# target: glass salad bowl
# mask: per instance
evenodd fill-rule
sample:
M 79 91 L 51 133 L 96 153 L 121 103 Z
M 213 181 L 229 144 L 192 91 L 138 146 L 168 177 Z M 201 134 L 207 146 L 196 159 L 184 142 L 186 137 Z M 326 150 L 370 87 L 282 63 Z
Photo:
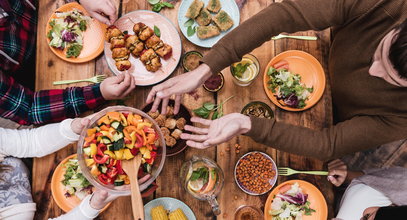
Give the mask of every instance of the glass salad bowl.
M 96 153 L 89 153 L 91 147 L 85 146 L 85 144 L 89 145 L 86 139 L 88 136 L 88 129 L 92 130 L 94 127 L 102 125 L 108 127 L 117 128 L 117 123 L 114 121 L 109 124 L 103 124 L 98 125 L 98 122 L 103 120 L 108 112 L 119 112 L 125 114 L 119 114 L 128 118 L 121 118 L 120 123 L 123 124 L 122 121 L 130 121 L 127 115 L 131 113 L 142 117 L 138 123 L 139 124 L 146 122 L 150 124 L 152 129 L 154 129 L 156 133 L 154 146 L 156 154 L 151 165 L 146 160 L 142 159 L 145 163 L 140 166 L 140 172 L 148 172 L 149 174 L 140 185 L 140 191 L 144 191 L 151 184 L 152 184 L 159 175 L 164 165 L 166 154 L 166 149 L 164 137 L 157 123 L 149 116 L 145 113 L 137 109 L 124 106 L 113 106 L 104 109 L 99 112 L 94 114 L 90 120 L 90 123 L 82 131 L 78 143 L 78 156 L 79 164 L 84 176 L 88 179 L 90 183 L 96 187 L 107 191 L 112 194 L 127 195 L 131 195 L 130 185 L 122 183 L 129 180 L 121 181 L 123 176 L 117 174 L 115 178 L 117 181 L 106 183 L 105 179 L 99 177 L 102 174 L 107 174 L 112 176 L 115 174 L 108 173 L 113 169 L 104 167 L 109 167 L 111 158 L 114 157 L 119 157 L 115 153 L 116 142 L 120 142 L 120 138 L 126 142 L 126 138 L 115 135 L 116 134 L 120 135 L 120 130 L 123 129 L 123 133 L 126 128 L 117 129 L 117 131 L 108 131 L 113 134 L 110 139 L 98 141 L 96 144 L 102 143 L 107 145 L 107 150 L 103 151 L 103 153 L 97 155 L 102 155 L 95 159 L 91 155 Z M 137 153 L 143 153 L 143 159 L 146 151 L 140 148 L 136 147 L 139 136 L 136 131 L 131 135 L 136 137 L 136 144 L 132 143 L 134 147 L 133 148 L 138 150 L 132 153 L 133 155 L 137 155 Z M 127 150 L 127 144 L 122 142 L 122 150 Z M 101 158 L 106 160 L 105 155 L 109 156 L 105 163 L 101 162 Z M 96 137 L 100 135 L 101 131 L 96 130 Z M 96 164 L 96 171 L 92 170 L 94 166 L 89 164 Z M 149 149 L 148 154 L 150 156 L 153 150 Z M 123 153 L 121 157 L 124 160 L 126 153 Z M 112 155 L 105 151 L 114 151 Z M 117 168 L 117 160 L 113 165 Z M 150 129 L 145 126 L 141 129 Z M 106 136 L 102 136 L 100 139 L 106 138 Z M 95 176 L 95 172 L 98 172 L 97 177 Z M 149 139 L 144 139 L 145 141 Z

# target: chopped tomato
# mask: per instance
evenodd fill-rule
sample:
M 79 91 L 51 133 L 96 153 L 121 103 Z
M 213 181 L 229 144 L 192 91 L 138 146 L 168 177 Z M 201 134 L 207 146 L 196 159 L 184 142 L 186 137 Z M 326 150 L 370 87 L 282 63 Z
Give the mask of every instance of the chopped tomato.
M 121 160 L 117 161 L 116 166 L 118 174 L 121 175 L 125 174 L 125 172 L 123 170 L 121 165 L 121 161 L 119 161 Z
M 135 148 L 140 148 L 144 145 L 143 140 L 143 139 L 140 135 L 136 133 L 136 137 L 138 137 L 136 139 Z
M 118 172 L 117 168 L 114 167 L 108 168 L 106 175 L 107 173 L 107 177 L 112 178 L 110 179 L 115 179 L 115 178 L 118 173 Z
M 133 148 L 129 150 L 131 151 L 131 153 L 135 156 L 139 153 L 139 149 L 137 148 Z
M 106 185 L 112 182 L 112 180 L 105 174 L 100 174 L 98 177 L 99 181 L 100 181 L 104 184 Z

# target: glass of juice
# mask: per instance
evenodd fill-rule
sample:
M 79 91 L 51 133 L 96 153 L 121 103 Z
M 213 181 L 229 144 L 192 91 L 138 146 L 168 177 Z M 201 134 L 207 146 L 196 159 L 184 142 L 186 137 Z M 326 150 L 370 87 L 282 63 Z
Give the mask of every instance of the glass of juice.
M 233 63 L 230 67 L 230 70 L 234 80 L 235 84 L 239 85 L 240 86 L 247 86 L 251 84 L 257 76 L 259 74 L 260 68 L 259 62 L 255 56 L 251 54 L 245 54 L 240 62 Z
M 194 197 L 200 200 L 207 200 L 211 206 L 214 214 L 218 215 L 221 213 L 216 197 L 221 190 L 223 186 L 224 178 L 223 172 L 219 166 L 212 160 L 208 158 L 204 157 L 193 156 L 193 158 L 182 165 L 180 175 L 181 184 L 183 185 L 184 189 Z

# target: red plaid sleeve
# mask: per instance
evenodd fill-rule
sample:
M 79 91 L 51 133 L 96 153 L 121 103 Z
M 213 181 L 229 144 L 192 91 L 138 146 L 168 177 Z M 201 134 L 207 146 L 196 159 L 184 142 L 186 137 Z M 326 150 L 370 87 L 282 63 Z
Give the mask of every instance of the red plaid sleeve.
M 77 116 L 84 112 L 95 108 L 101 105 L 105 101 L 102 96 L 100 90 L 100 84 L 96 84 L 84 87 L 71 87 L 66 89 L 44 90 L 33 92 L 19 84 L 12 78 L 0 72 L 0 115 L 1 117 L 10 119 L 20 124 L 28 125 L 31 124 L 41 124 L 61 121 L 67 118 L 72 118 Z

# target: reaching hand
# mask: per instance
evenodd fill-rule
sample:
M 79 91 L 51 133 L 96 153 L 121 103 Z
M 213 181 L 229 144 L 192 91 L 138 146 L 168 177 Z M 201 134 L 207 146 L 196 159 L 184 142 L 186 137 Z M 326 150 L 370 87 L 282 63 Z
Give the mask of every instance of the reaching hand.
M 162 101 L 162 108 L 161 113 L 166 115 L 166 108 L 168 104 L 171 95 L 176 95 L 175 100 L 174 113 L 176 114 L 178 113 L 181 101 L 181 95 L 184 93 L 190 92 L 194 90 L 204 83 L 211 75 L 210 68 L 205 64 L 201 64 L 198 68 L 192 71 L 178 76 L 170 79 L 165 82 L 153 87 L 148 96 L 146 102 L 150 103 L 154 101 L 151 111 L 154 112 L 156 111 L 161 101 Z
M 119 197 L 121 196 L 119 195 L 117 195 L 109 194 L 107 191 L 99 189 L 96 189 L 92 196 L 90 200 L 90 204 L 92 208 L 99 210 L 103 209 L 108 203 L 114 200 Z
M 190 126 L 189 125 L 185 126 L 185 130 L 190 131 L 197 134 L 197 135 L 183 133 L 180 138 L 187 140 L 187 145 L 192 147 L 204 149 L 205 148 L 225 142 L 229 140 L 235 136 L 246 133 L 251 130 L 251 121 L 249 117 L 238 113 L 233 113 L 212 121 L 195 117 L 191 118 L 191 122 L 196 122 L 210 127 L 208 128 L 201 128 Z
M 112 1 L 110 0 L 80 0 L 81 4 L 92 17 L 108 25 L 112 25 L 117 19 L 116 8 Z
M 121 99 L 125 97 L 131 93 L 135 88 L 136 86 L 134 77 L 130 74 L 126 73 L 124 73 L 117 76 L 110 77 L 106 79 L 101 83 L 100 88 L 102 95 L 103 96 L 105 100 L 112 100 Z
M 334 185 L 338 187 L 344 183 L 348 173 L 346 164 L 342 161 L 338 159 L 337 159 L 328 163 L 328 170 L 329 172 L 328 177 L 328 181 L 329 181 Z
M 81 131 L 82 133 L 83 128 L 84 128 L 90 123 L 90 119 L 88 118 L 75 118 L 71 123 L 71 128 L 73 132 L 79 135 L 80 135 Z

